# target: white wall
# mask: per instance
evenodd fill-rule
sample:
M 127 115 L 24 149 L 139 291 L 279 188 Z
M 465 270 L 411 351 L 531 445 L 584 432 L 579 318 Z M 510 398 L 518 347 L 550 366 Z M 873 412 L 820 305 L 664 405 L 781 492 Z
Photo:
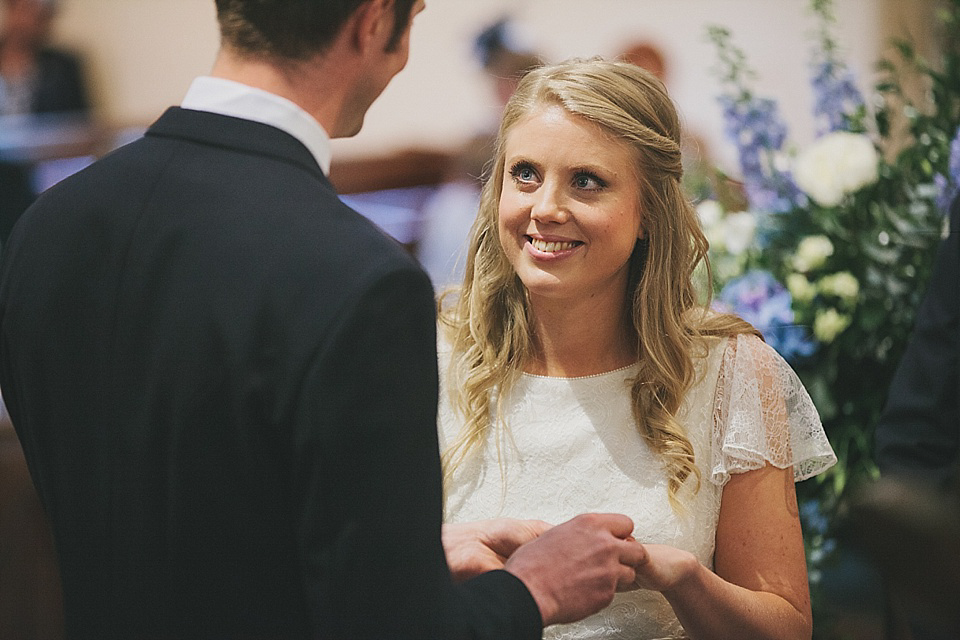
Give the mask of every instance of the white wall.
M 757 90 L 780 100 L 786 120 L 796 127 L 800 139 L 812 135 L 811 100 L 807 71 L 809 32 L 815 27 L 804 0 L 560 0 L 527 0 L 521 4 L 510 0 L 433 0 L 417 22 L 409 70 L 397 78 L 371 112 L 365 129 L 351 144 L 362 150 L 394 135 L 392 119 L 402 123 L 401 131 L 423 131 L 421 139 L 438 143 L 462 137 L 473 129 L 464 122 L 479 126 L 490 113 L 490 100 L 482 76 L 470 64 L 470 40 L 478 24 L 484 24 L 509 10 L 550 61 L 575 56 L 616 55 L 629 43 L 643 38 L 659 44 L 668 62 L 668 83 L 688 126 L 706 138 L 714 155 L 734 155 L 722 138 L 722 119 L 715 97 L 719 88 L 712 73 L 716 54 L 705 36 L 707 24 L 727 24 L 734 32 L 735 40 L 746 52 L 758 73 Z M 873 0 L 837 0 L 837 14 L 851 62 L 856 71 L 868 76 L 879 45 L 878 3 Z
M 410 63 L 369 112 L 363 132 L 354 139 L 337 142 L 336 152 L 344 156 L 380 153 L 404 146 L 450 147 L 458 143 L 491 117 L 493 100 L 483 76 L 471 59 L 470 44 L 477 29 L 505 13 L 515 16 L 549 61 L 573 56 L 612 55 L 634 40 L 649 39 L 660 45 L 668 60 L 668 83 L 689 127 L 707 140 L 713 154 L 726 165 L 734 154 L 723 138 L 721 117 L 715 99 L 718 87 L 712 72 L 716 55 L 705 37 L 706 24 L 726 24 L 758 73 L 756 87 L 761 94 L 778 99 L 797 143 L 812 135 L 811 102 L 807 66 L 813 23 L 806 0 L 530 0 L 428 0 L 428 9 L 416 19 Z M 57 27 L 57 39 L 87 53 L 102 115 L 110 124 L 147 124 L 169 104 L 177 104 L 193 77 L 209 70 L 217 47 L 213 0 L 61 0 L 61 14 Z M 888 0 L 835 0 L 842 42 L 865 90 L 884 37 L 882 15 L 889 16 Z M 907 8 L 910 3 L 896 0 L 898 6 Z
M 108 123 L 120 125 L 149 123 L 167 106 L 179 102 L 194 76 L 209 71 L 219 43 L 213 0 L 60 0 L 60 13 L 56 25 L 56 39 L 85 55 L 101 115 Z

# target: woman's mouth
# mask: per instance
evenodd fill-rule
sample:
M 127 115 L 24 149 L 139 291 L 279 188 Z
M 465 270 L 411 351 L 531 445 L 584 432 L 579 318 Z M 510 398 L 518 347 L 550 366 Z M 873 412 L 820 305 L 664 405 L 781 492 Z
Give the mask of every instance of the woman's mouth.
M 554 253 L 569 250 L 574 248 L 584 243 L 577 241 L 549 241 L 529 236 L 525 236 L 530 245 L 538 251 L 546 253 Z

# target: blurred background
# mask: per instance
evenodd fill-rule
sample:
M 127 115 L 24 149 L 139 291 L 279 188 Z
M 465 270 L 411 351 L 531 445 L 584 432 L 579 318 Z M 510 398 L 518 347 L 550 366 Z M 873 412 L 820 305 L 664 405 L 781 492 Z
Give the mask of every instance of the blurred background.
M 818 38 L 818 22 L 811 9 L 819 0 L 589 0 L 427 0 L 427 10 L 416 18 L 409 63 L 369 111 L 361 134 L 335 142 L 331 179 L 347 201 L 402 242 L 421 260 L 439 290 L 457 281 L 463 264 L 462 240 L 473 217 L 483 167 L 502 104 L 518 76 L 532 64 L 588 56 L 625 57 L 659 74 L 672 94 L 687 128 L 690 165 L 710 165 L 734 187 L 726 194 L 721 183 L 690 184 L 692 200 L 719 199 L 733 213 L 749 206 L 740 190 L 740 149 L 726 136 L 717 45 L 707 37 L 710 26 L 728 28 L 735 47 L 747 53 L 751 86 L 758 96 L 772 97 L 789 129 L 789 145 L 806 146 L 819 136 L 813 110 L 817 92 L 811 85 L 811 46 Z M 21 211 L 36 194 L 142 132 L 169 106 L 179 104 L 193 78 L 209 72 L 219 43 L 213 0 L 0 0 L 0 244 Z M 904 538 L 889 517 L 903 525 L 927 522 L 907 507 L 927 504 L 899 487 L 844 505 L 855 481 L 877 476 L 869 453 L 871 433 L 932 261 L 931 241 L 914 247 L 901 304 L 880 282 L 875 288 L 892 328 L 863 320 L 871 307 L 862 304 L 845 334 L 822 341 L 819 355 L 798 369 L 813 394 L 841 463 L 824 483 L 800 489 L 818 619 L 816 637 L 831 640 L 910 639 L 910 631 L 894 627 L 870 544 L 838 545 L 838 522 L 844 513 L 856 534 L 887 527 L 886 537 L 872 537 L 874 554 L 889 555 Z M 62 621 L 53 549 L 13 431 L 0 405 L 0 638 L 60 638 Z M 945 46 L 937 15 L 949 3 L 960 17 L 958 0 L 832 0 L 833 32 L 841 56 L 872 109 L 893 109 L 873 102 L 879 60 L 904 54 L 890 43 L 899 38 L 911 42 L 910 58 L 936 60 Z M 16 51 L 12 28 L 37 18 L 42 23 L 32 41 L 38 59 L 52 61 L 59 99 L 42 105 L 15 80 L 24 51 Z M 960 117 L 960 81 L 940 79 L 938 128 L 939 158 L 931 165 L 926 149 L 909 162 L 923 167 L 923 177 L 898 179 L 908 190 L 946 167 L 946 150 Z M 932 581 L 929 566 L 921 577 L 927 602 L 939 595 L 956 603 L 956 558 L 947 578 Z M 956 508 L 929 526 L 941 533 L 946 556 L 959 558 Z M 922 103 L 932 94 L 927 73 L 902 76 L 902 90 Z M 874 360 L 864 359 L 861 347 L 878 334 L 888 339 Z M 869 193 L 835 215 L 868 210 Z M 909 262 L 898 253 L 877 268 L 884 270 Z M 960 35 L 957 21 L 949 41 L 955 49 Z M 900 144 L 897 134 L 884 134 L 885 142 Z M 856 377 L 862 385 L 842 384 Z M 939 226 L 939 217 L 922 223 Z M 913 580 L 921 572 L 911 564 Z
M 716 56 L 705 35 L 707 24 L 724 24 L 734 30 L 742 47 L 750 52 L 759 77 L 758 89 L 781 98 L 783 113 L 802 139 L 812 134 L 809 87 L 796 79 L 807 77 L 810 21 L 808 3 L 801 0 L 596 0 L 586 3 L 575 0 L 529 0 L 521 4 L 507 0 L 428 0 L 428 9 L 417 18 L 408 68 L 396 78 L 370 112 L 363 131 L 356 138 L 336 144 L 339 157 L 376 155 L 412 146 L 452 150 L 491 119 L 496 100 L 473 53 L 473 40 L 482 29 L 504 15 L 512 17 L 532 49 L 549 62 L 575 56 L 616 55 L 638 41 L 648 41 L 659 48 L 666 62 L 668 84 L 690 128 L 702 132 L 719 158 L 731 163 L 734 151 L 723 142 L 721 114 L 716 105 L 717 83 L 711 71 Z M 111 128 L 146 126 L 167 106 L 179 102 L 193 77 L 209 71 L 218 43 L 213 0 L 59 0 L 59 14 L 53 27 L 53 41 L 85 56 L 97 118 Z M 933 2 L 929 0 L 836 0 L 835 9 L 848 59 L 860 77 L 868 78 L 875 60 L 892 35 L 909 35 L 922 41 L 932 32 Z

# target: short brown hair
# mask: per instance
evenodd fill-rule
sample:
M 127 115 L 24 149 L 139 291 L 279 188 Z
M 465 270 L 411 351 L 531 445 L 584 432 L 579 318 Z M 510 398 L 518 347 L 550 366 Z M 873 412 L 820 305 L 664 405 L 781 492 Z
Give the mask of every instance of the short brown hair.
M 353 13 L 368 0 L 215 0 L 221 35 L 224 43 L 245 54 L 291 60 L 302 60 L 321 52 L 331 44 Z M 410 21 L 414 0 L 393 0 L 394 14 L 394 30 L 387 48 L 391 50 L 398 44 Z

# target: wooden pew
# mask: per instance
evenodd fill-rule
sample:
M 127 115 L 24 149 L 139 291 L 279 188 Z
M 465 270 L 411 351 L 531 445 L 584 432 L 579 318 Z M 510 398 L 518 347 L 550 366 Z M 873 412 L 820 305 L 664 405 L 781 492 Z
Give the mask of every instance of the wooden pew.
M 54 546 L 47 520 L 29 475 L 21 447 L 12 426 L 5 414 L 0 420 L 0 638 L 15 640 L 58 640 L 64 637 L 62 596 Z

